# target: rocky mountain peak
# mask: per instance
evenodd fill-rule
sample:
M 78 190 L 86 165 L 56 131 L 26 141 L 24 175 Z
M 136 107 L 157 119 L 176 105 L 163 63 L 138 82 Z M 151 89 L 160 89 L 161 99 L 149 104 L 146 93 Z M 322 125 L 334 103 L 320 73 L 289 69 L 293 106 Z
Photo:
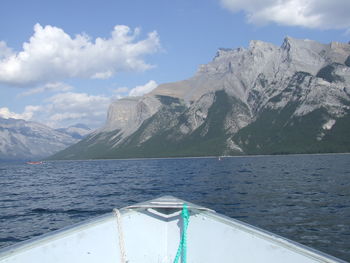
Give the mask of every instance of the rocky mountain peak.
M 350 50 L 348 44 L 333 42 L 325 45 L 312 40 L 286 37 L 280 47 L 261 41 L 251 41 L 248 48 L 228 49 L 219 49 L 211 62 L 201 66 L 193 77 L 178 82 L 161 84 L 149 94 L 139 98 L 124 98 L 113 103 L 109 110 L 106 126 L 81 143 L 88 151 L 85 156 L 89 158 L 95 154 L 94 149 L 100 158 L 113 157 L 145 157 L 235 154 L 250 154 L 345 151 L 350 151 L 349 129 L 350 111 Z M 81 155 L 82 149 L 73 147 L 63 154 Z M 102 146 L 109 150 L 104 153 L 99 152 Z
M 330 44 L 330 48 L 336 50 L 350 51 L 350 41 L 349 43 L 345 43 L 333 41 Z
M 277 47 L 273 44 L 266 42 L 258 40 L 251 40 L 249 44 L 249 48 L 251 51 L 258 50 L 264 51 L 267 50 L 275 50 Z
M 219 48 L 217 51 L 215 56 L 213 60 L 217 59 L 218 58 L 224 57 L 228 55 L 233 51 L 235 50 L 228 48 Z
M 333 44 L 333 50 L 330 45 L 322 44 L 312 40 L 286 37 L 281 47 L 263 41 L 255 40 L 251 41 L 248 48 L 228 49 L 219 48 L 213 60 L 207 64 L 200 65 L 197 72 L 194 77 L 180 82 L 163 84 L 153 91 L 151 95 L 163 95 L 176 97 L 182 99 L 186 102 L 195 101 L 208 92 L 218 90 L 223 88 L 230 94 L 247 103 L 251 89 L 261 89 L 260 85 L 254 83 L 259 83 L 264 79 L 269 79 L 273 82 L 279 82 L 286 78 L 290 78 L 297 72 L 305 72 L 312 75 L 317 75 L 319 71 L 327 65 L 332 63 L 349 64 L 347 59 L 349 52 L 346 50 L 347 44 Z

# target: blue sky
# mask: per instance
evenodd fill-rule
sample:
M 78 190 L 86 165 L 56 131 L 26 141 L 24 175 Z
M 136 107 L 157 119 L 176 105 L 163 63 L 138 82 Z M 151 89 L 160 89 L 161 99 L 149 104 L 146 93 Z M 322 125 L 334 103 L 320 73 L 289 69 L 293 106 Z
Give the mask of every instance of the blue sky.
M 7 118 L 12 117 L 41 122 L 54 127 L 60 127 L 82 122 L 94 128 L 99 127 L 104 123 L 108 106 L 112 100 L 128 95 L 140 95 L 162 83 L 176 81 L 192 77 L 200 64 L 208 63 L 215 55 L 217 49 L 221 47 L 230 48 L 247 47 L 250 40 L 261 40 L 281 45 L 285 36 L 311 39 L 324 43 L 333 41 L 346 42 L 350 41 L 350 1 L 346 0 L 169 0 L 101 0 L 97 1 L 87 0 L 54 1 L 34 0 L 2 0 L 0 12 L 0 116 Z

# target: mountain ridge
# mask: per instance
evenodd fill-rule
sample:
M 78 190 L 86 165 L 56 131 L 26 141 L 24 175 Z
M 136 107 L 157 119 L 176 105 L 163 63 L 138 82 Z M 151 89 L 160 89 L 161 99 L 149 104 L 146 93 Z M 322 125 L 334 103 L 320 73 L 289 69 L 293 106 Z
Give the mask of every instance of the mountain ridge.
M 196 74 L 191 78 L 177 82 L 161 84 L 150 93 L 138 98 L 124 98 L 113 103 L 109 109 L 106 125 L 82 141 L 79 147 L 75 146 L 53 156 L 52 159 L 74 159 L 85 158 L 83 152 L 88 151 L 89 158 L 116 158 L 223 155 L 326 152 L 350 151 L 350 146 L 346 135 L 350 128 L 346 121 L 350 112 L 350 45 L 345 43 L 333 42 L 329 44 L 322 44 L 312 40 L 303 40 L 286 37 L 280 47 L 261 41 L 251 41 L 248 48 L 226 49 L 219 49 L 211 62 L 199 66 Z M 299 135 L 307 127 L 305 137 Z
M 36 122 L 10 118 L 6 119 L 0 117 L 0 160 L 32 160 L 45 158 L 77 142 L 77 138 L 71 134 L 53 129 L 43 124 Z
M 79 123 L 70 126 L 66 128 L 62 128 L 54 129 L 59 132 L 64 133 L 78 140 L 82 139 L 86 136 L 92 132 L 92 131 L 87 125 L 80 123 Z

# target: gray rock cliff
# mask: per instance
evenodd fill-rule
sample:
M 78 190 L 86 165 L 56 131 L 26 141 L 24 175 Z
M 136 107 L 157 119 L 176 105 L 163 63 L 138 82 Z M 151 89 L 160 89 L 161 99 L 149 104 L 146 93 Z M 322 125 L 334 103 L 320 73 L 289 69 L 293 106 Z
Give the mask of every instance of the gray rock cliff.
M 315 152 L 350 151 L 350 142 L 345 135 L 350 129 L 347 119 L 350 112 L 350 44 L 333 42 L 329 44 L 322 44 L 315 41 L 286 37 L 280 47 L 260 41 L 251 41 L 248 48 L 226 49 L 219 49 L 213 60 L 207 64 L 200 66 L 196 74 L 191 78 L 177 82 L 162 84 L 150 93 L 140 98 L 125 98 L 115 102 L 111 105 L 105 127 L 99 130 L 89 139 L 91 143 L 84 142 L 79 146 L 84 147 L 92 144 L 106 150 L 102 153 L 89 155 L 98 158 L 133 157 L 174 156 L 236 154 Z M 69 158 L 85 158 L 72 151 Z M 298 137 L 302 129 L 307 129 L 303 137 Z M 57 156 L 62 159 L 70 150 Z M 301 144 L 291 143 L 292 138 Z

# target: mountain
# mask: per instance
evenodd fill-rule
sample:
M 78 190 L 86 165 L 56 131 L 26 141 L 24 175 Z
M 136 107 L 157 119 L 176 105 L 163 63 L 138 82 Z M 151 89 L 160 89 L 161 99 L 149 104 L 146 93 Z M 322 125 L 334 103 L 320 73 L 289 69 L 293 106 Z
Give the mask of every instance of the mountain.
M 78 140 L 69 135 L 55 130 L 49 127 L 39 123 L 16 119 L 8 119 L 0 118 L 0 160 L 27 160 L 44 158 L 53 154 L 77 142 Z
M 64 133 L 74 138 L 79 140 L 83 138 L 92 132 L 92 131 L 87 125 L 79 123 L 68 127 L 66 128 L 62 128 L 54 129 L 57 131 L 61 133 Z
M 287 37 L 280 47 L 261 41 L 251 41 L 248 48 L 226 49 L 219 49 L 213 60 L 207 64 L 200 66 L 197 72 L 192 78 L 178 82 L 162 84 L 150 93 L 140 97 L 123 98 L 110 104 L 106 125 L 88 136 L 80 142 L 53 156 L 53 159 L 118 158 L 139 157 L 164 157 L 187 156 L 227 155 L 340 152 L 350 151 L 350 63 L 350 44 L 334 42 L 327 44 L 322 44 L 315 41 L 298 39 Z

